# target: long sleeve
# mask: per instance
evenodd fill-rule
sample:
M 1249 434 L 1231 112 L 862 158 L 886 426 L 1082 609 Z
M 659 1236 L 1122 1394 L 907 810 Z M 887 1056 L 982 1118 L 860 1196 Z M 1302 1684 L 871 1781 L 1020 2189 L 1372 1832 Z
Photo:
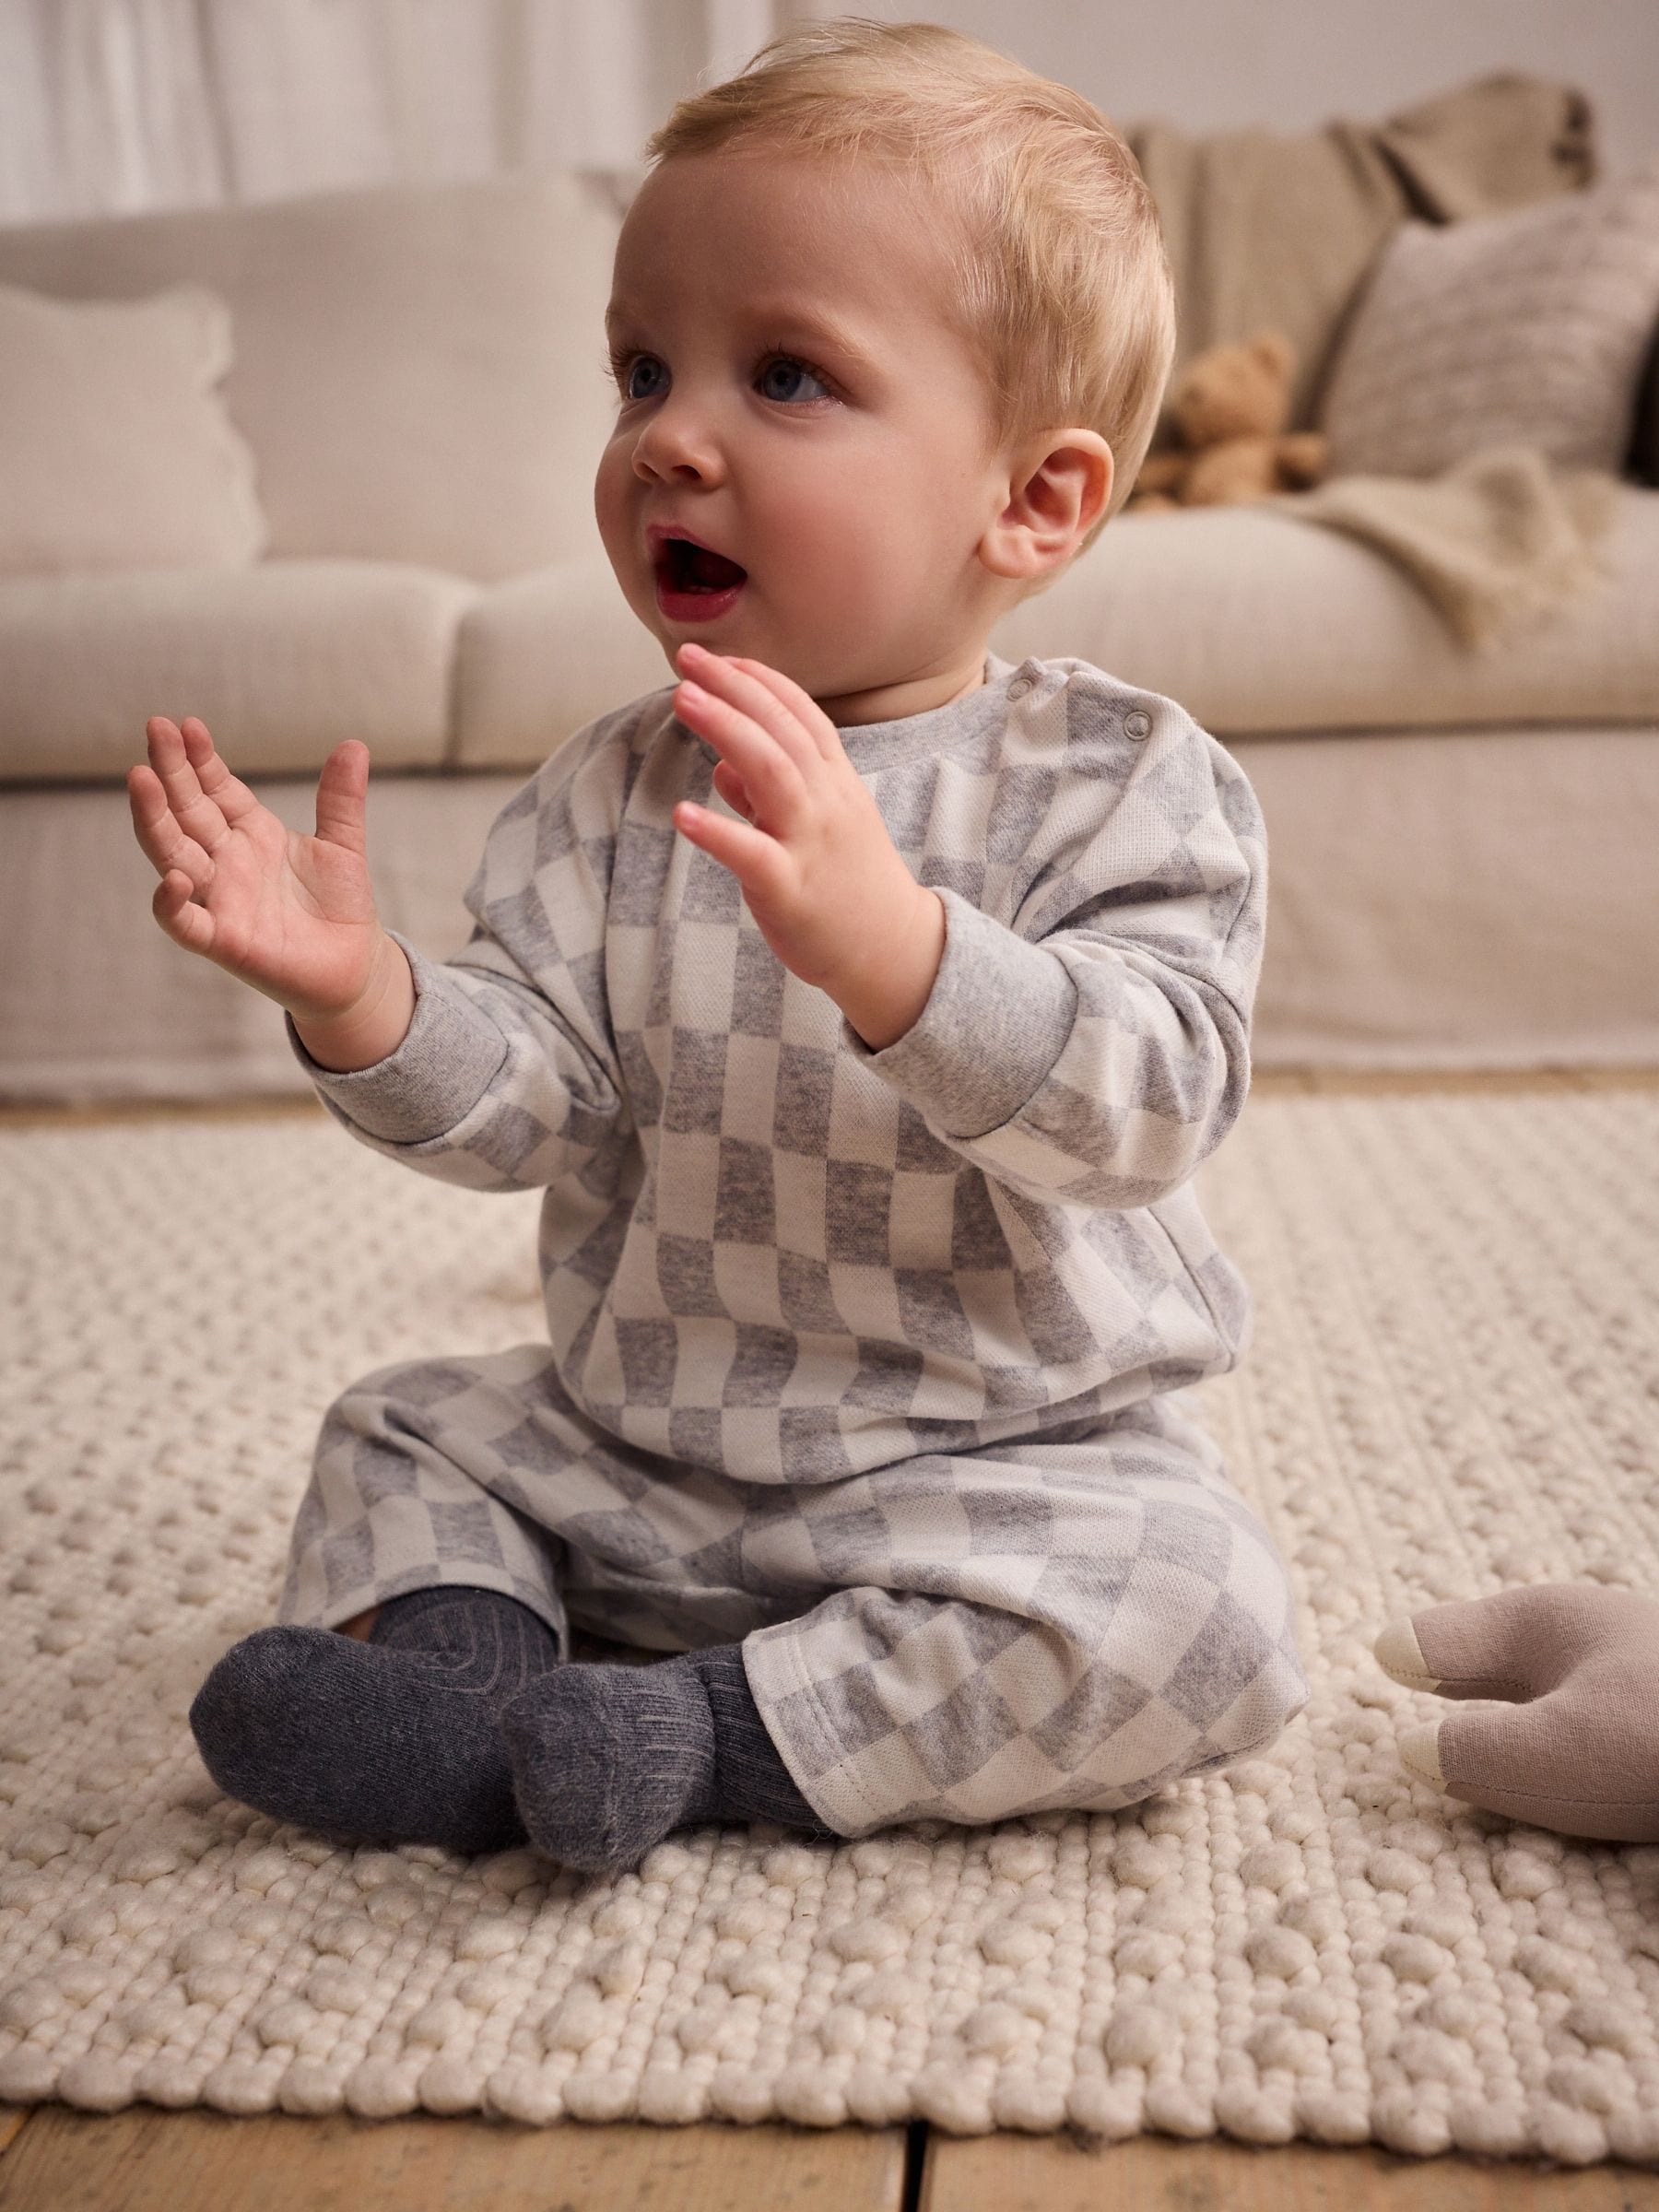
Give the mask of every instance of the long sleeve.
M 892 1084 L 942 1139 L 997 1182 L 1046 1203 L 1119 1210 L 1156 1203 L 1182 1185 L 1234 1124 L 1248 1094 L 1250 1026 L 1265 938 L 1267 857 L 1261 811 L 1241 768 L 1172 700 L 1105 684 L 1091 671 L 1066 685 L 1061 758 L 1036 775 L 1029 763 L 1000 772 L 988 802 L 992 820 L 1018 820 L 1022 857 L 1004 900 L 977 905 L 943 881 L 935 884 L 946 909 L 947 941 L 933 992 L 910 1031 L 877 1053 L 843 1023 L 847 1049 Z
M 366 1069 L 343 1074 L 312 1061 L 288 1018 L 289 1041 L 328 1110 L 362 1143 L 433 1178 L 490 1193 L 544 1188 L 575 1176 L 596 1193 L 615 1178 L 618 1152 L 633 1135 L 606 1000 L 604 953 L 610 871 L 629 750 L 625 710 L 574 735 L 511 800 L 495 821 L 464 900 L 475 924 L 468 944 L 443 963 L 430 960 L 396 931 L 390 932 L 409 959 L 417 996 L 411 1026 L 395 1052 Z

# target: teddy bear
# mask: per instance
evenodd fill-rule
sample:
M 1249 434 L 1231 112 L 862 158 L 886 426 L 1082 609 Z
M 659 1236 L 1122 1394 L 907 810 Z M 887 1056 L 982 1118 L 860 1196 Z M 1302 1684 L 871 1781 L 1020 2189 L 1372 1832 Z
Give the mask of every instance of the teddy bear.
M 1582 1837 L 1618 1841 L 1659 1842 L 1659 1602 L 1625 1589 L 1591 1584 L 1550 1583 L 1517 1587 L 1477 1599 L 1440 1604 L 1387 1623 L 1372 1645 L 1378 1663 L 1393 1681 L 1454 1700 L 1502 1700 L 1474 1713 L 1456 1713 L 1399 1737 L 1400 1757 L 1409 1771 L 1451 1796 L 1513 1819 Z
M 1287 433 L 1295 352 L 1287 337 L 1267 330 L 1245 343 L 1219 345 L 1196 355 L 1175 382 L 1170 407 L 1182 447 L 1147 453 L 1124 510 L 1124 513 L 1213 504 L 1243 503 L 1318 484 L 1328 467 L 1327 440 L 1321 432 Z

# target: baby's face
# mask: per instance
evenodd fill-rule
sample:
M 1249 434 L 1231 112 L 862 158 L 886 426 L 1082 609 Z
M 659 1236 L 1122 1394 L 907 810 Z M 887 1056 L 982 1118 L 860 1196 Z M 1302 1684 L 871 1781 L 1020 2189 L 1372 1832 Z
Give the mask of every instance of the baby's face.
M 985 635 L 1014 593 L 977 558 L 979 538 L 1006 502 L 1009 475 L 990 447 L 989 401 L 979 369 L 943 319 L 937 211 L 924 195 L 888 173 L 753 150 L 669 159 L 641 186 L 618 239 L 608 330 L 619 380 L 617 422 L 598 465 L 594 502 L 601 537 L 630 606 L 672 655 L 688 639 L 786 672 L 842 724 L 941 704 L 980 681 Z M 746 572 L 736 590 L 697 594 L 679 554 L 659 552 L 652 529 L 683 529 Z

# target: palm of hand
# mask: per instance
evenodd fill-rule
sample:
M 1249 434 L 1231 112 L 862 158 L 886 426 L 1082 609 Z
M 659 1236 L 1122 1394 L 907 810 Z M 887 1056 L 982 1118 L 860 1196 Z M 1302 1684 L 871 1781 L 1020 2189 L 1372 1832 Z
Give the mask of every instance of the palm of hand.
M 315 1012 L 333 1011 L 359 995 L 378 927 L 369 874 L 360 855 L 313 835 L 288 830 L 269 808 L 262 806 L 230 825 L 213 851 L 214 873 L 197 899 L 214 923 L 214 939 L 206 954 L 273 996 L 291 1005 L 296 983 L 317 1001 Z

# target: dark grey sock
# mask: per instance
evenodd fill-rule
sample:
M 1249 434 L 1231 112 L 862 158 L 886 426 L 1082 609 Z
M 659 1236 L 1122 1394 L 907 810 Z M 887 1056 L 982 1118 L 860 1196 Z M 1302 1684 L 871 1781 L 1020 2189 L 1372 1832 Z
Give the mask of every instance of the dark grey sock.
M 190 1724 L 208 1771 L 224 1793 L 275 1818 L 356 1838 L 436 1843 L 464 1854 L 506 1848 L 526 1841 L 495 1715 L 503 1700 L 559 1663 L 554 1634 L 530 1608 L 499 1592 L 447 1583 L 385 1600 L 367 1643 L 331 1629 L 283 1624 L 261 1629 L 230 1648 L 213 1667 L 190 1708 Z
M 581 1663 L 529 1684 L 500 1708 L 500 1724 L 511 1760 L 517 1804 L 532 1843 L 561 1864 L 587 1872 L 617 1873 L 634 1867 L 652 1846 L 676 1827 L 716 1820 L 768 1819 L 828 1839 L 832 1835 L 799 1791 L 765 1728 L 747 1683 L 739 1645 L 729 1643 L 643 1666 Z

